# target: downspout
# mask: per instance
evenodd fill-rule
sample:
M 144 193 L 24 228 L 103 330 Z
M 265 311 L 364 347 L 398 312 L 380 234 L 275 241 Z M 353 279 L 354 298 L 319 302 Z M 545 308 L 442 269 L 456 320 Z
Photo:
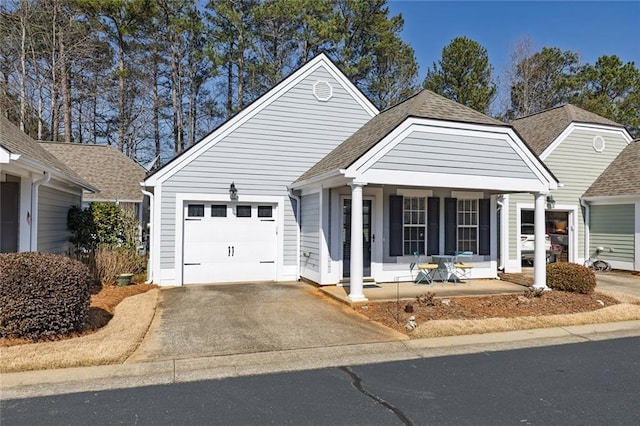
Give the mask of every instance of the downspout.
M 301 246 L 300 225 L 301 217 L 300 219 L 301 207 L 301 201 L 300 197 L 294 194 L 293 189 L 287 186 L 288 193 L 290 198 L 293 198 L 296 202 L 296 219 L 298 223 L 296 227 L 296 245 L 297 249 L 296 262 L 296 280 L 300 280 L 300 254 Z
M 590 206 L 583 198 L 579 198 L 580 205 L 585 208 L 584 215 L 584 222 L 585 220 L 584 229 L 585 229 L 584 236 L 584 259 L 587 260 L 590 255 L 589 245 L 590 247 Z
M 504 271 L 504 253 L 503 234 L 503 230 L 502 230 L 504 219 L 502 216 L 502 210 L 504 205 L 503 201 L 505 196 L 501 194 L 496 198 L 497 210 L 497 215 L 499 211 L 500 224 L 499 229 L 500 237 L 498 241 L 500 247 L 499 251 L 500 259 L 500 263 L 498 266 L 498 271 Z
M 30 246 L 29 251 L 33 251 L 37 250 L 37 240 L 38 218 L 38 190 L 40 185 L 48 183 L 51 179 L 51 175 L 49 171 L 44 171 L 44 175 L 41 179 L 32 182 L 31 187 L 31 198 L 30 202 L 31 206 L 30 210 L 31 214 L 30 235 Z
M 149 241 L 147 253 L 148 254 L 147 271 L 147 279 L 146 284 L 153 284 L 153 268 L 152 255 L 153 223 L 153 214 L 154 198 L 154 194 L 144 189 L 144 185 L 141 189 L 141 192 L 145 195 L 149 197 L 149 219 L 148 228 Z

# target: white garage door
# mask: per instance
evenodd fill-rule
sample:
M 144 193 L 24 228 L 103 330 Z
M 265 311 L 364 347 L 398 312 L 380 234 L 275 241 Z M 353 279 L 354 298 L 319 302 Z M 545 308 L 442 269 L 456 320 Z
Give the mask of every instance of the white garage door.
M 190 202 L 184 205 L 184 273 L 183 280 L 185 284 L 225 282 L 267 281 L 275 280 L 277 247 L 276 206 L 262 203 L 233 204 Z

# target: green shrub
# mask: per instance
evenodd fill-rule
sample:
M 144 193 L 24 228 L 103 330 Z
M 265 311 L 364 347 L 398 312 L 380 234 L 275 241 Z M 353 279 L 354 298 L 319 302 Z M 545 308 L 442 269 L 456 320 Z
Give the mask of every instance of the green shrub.
M 595 275 L 592 270 L 584 266 L 572 263 L 563 263 L 555 263 L 547 265 L 547 286 L 553 289 L 570 292 L 575 292 L 585 294 L 592 294 L 596 286 L 596 280 Z
M 87 267 L 80 262 L 66 257 L 47 253 L 27 253 L 0 254 L 0 337 L 11 337 L 41 340 L 61 335 L 65 335 L 82 330 L 88 314 L 90 303 L 90 289 L 92 278 Z

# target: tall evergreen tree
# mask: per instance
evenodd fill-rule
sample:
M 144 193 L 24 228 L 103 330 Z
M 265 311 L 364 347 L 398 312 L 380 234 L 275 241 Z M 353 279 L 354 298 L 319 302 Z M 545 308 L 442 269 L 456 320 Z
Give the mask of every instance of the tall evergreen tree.
M 443 49 L 441 59 L 428 69 L 426 77 L 423 83 L 423 87 L 483 113 L 488 113 L 489 105 L 496 93 L 497 88 L 492 79 L 493 67 L 490 65 L 487 50 L 477 42 L 466 37 L 457 37 Z
M 571 102 L 585 109 L 608 118 L 625 126 L 633 136 L 640 136 L 640 70 L 636 67 L 634 62 L 623 63 L 617 55 L 605 55 L 598 58 L 595 64 L 588 64 L 582 68 L 576 78 L 580 86 L 580 91 L 571 97 Z

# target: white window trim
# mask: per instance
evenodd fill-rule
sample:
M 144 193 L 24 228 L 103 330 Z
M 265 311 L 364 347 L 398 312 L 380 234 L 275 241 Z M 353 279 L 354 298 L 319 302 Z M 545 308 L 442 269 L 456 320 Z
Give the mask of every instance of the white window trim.
M 460 237 L 459 232 L 460 228 L 468 228 L 466 229 L 475 228 L 476 230 L 476 234 L 475 249 L 471 251 L 476 255 L 478 255 L 479 247 L 479 201 L 482 197 L 478 198 L 468 197 L 452 197 L 457 199 L 456 212 L 456 249 L 457 251 L 461 250 L 459 246 Z M 475 205 L 476 225 L 460 225 L 458 221 L 458 216 L 459 212 L 458 203 L 461 201 L 475 201 Z M 474 194 L 472 193 L 466 193 L 469 194 Z
M 424 245 L 423 250 L 426 255 L 427 245 L 427 227 L 428 223 L 427 210 L 427 198 L 434 196 L 432 190 L 418 189 L 397 189 L 396 194 L 405 197 L 417 197 L 425 199 L 425 209 L 424 240 Z M 403 235 L 402 233 L 403 240 L 402 244 L 403 248 L 403 256 L 399 258 L 406 258 L 408 259 L 413 257 L 413 253 L 408 254 L 404 253 L 404 230 L 405 226 L 404 221 L 404 200 L 403 202 Z

